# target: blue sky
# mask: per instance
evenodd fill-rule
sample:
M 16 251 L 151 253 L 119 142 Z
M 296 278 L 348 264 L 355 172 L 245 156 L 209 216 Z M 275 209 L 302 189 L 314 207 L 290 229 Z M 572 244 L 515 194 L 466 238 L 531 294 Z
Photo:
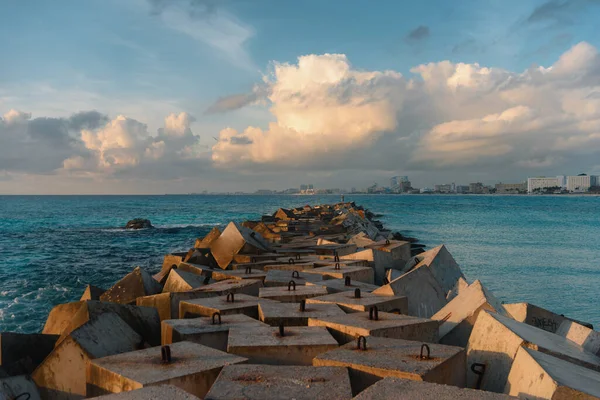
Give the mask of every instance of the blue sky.
M 232 127 L 240 133 L 250 126 L 268 129 L 268 123 L 286 119 L 271 110 L 273 99 L 269 97 L 225 113 L 205 113 L 220 98 L 240 94 L 248 94 L 280 65 L 298 63 L 298 57 L 306 55 L 344 54 L 353 71 L 394 71 L 409 79 L 422 79 L 410 70 L 422 64 L 443 62 L 475 64 L 519 74 L 533 66 L 552 66 L 565 52 L 583 41 L 592 49 L 600 46 L 596 26 L 600 12 L 600 2 L 592 0 L 508 1 L 330 1 L 154 0 L 18 1 L 6 0 L 0 14 L 0 99 L 0 116 L 12 109 L 31 114 L 30 118 L 66 118 L 78 112 L 96 110 L 112 119 L 122 115 L 146 124 L 150 137 L 163 126 L 165 117 L 172 113 L 191 115 L 188 126 L 198 137 L 199 144 L 210 150 L 224 128 Z M 100 182 L 107 192 L 126 186 L 113 172 L 107 176 L 55 177 L 86 190 L 85 178 Z M 1 166 L 6 179 L 0 183 L 0 191 L 16 192 L 34 178 Z M 423 185 L 434 183 L 434 172 L 425 173 L 416 165 L 400 165 L 395 170 L 407 170 L 422 178 Z M 285 185 L 288 179 L 253 175 L 251 179 L 262 184 Z M 313 178 L 325 184 L 336 172 L 326 166 Z M 365 182 L 395 169 L 376 167 L 371 175 L 362 177 Z M 518 179 L 514 168 L 500 177 L 485 176 L 481 179 Z M 222 168 L 215 172 L 227 175 L 233 187 L 248 179 L 231 177 Z M 463 172 L 457 167 L 454 179 L 443 167 L 443 179 L 459 180 Z M 225 188 L 220 178 L 215 182 L 198 182 L 209 188 Z M 547 173 L 562 172 L 560 163 Z M 77 132 L 68 132 L 76 140 L 80 140 Z M 61 175 L 55 169 L 44 174 Z M 595 165 L 582 165 L 578 168 L 595 168 Z

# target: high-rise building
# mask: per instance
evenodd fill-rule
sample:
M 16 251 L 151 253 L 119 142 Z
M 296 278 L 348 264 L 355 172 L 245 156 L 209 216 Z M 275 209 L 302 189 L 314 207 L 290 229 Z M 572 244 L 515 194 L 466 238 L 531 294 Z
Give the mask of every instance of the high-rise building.
M 457 185 L 456 188 L 456 193 L 460 194 L 464 194 L 469 192 L 469 186 L 465 185 Z
M 395 188 L 399 185 L 399 177 L 397 176 L 390 178 L 390 188 L 394 189 Z
M 313 184 L 308 184 L 308 190 L 314 190 L 314 188 Z
M 469 192 L 473 194 L 483 194 L 484 192 L 484 187 L 482 183 L 481 182 L 478 182 L 474 183 L 470 183 L 469 186 Z
M 558 189 L 562 188 L 562 183 L 560 179 L 556 177 L 536 177 L 534 178 L 528 178 L 527 183 L 527 189 L 528 193 L 533 193 L 531 192 L 539 191 L 550 188 L 558 188 Z
M 306 191 L 308 189 L 308 185 L 304 184 L 300 185 L 300 190 L 302 191 Z
M 521 183 L 515 183 L 511 184 L 507 183 L 499 183 L 495 185 L 496 193 L 499 194 L 514 194 L 523 193 L 527 192 L 527 185 L 526 181 Z
M 587 192 L 591 186 L 597 186 L 597 177 L 584 174 L 581 174 L 577 176 L 567 176 L 567 190 L 570 192 Z

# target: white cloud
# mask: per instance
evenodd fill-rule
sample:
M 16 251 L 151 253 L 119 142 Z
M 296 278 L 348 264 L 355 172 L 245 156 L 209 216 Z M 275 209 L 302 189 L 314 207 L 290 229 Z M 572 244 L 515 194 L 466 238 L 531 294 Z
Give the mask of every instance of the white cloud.
M 228 128 L 220 132 L 218 143 L 213 146 L 212 160 L 221 168 L 253 168 L 258 171 L 274 165 L 281 169 L 348 169 L 359 168 L 415 171 L 478 168 L 497 173 L 502 170 L 520 170 L 525 177 L 529 168 L 554 167 L 582 162 L 576 154 L 600 154 L 600 60 L 597 49 L 586 43 L 580 43 L 564 53 L 554 65 L 547 67 L 533 67 L 520 73 L 474 64 L 442 62 L 419 65 L 410 70 L 417 76 L 406 78 L 394 71 L 363 71 L 354 69 L 344 55 L 311 55 L 300 57 L 295 65 L 274 63 L 273 73 L 265 78 L 270 110 L 276 120 L 266 128 L 249 127 L 239 132 Z

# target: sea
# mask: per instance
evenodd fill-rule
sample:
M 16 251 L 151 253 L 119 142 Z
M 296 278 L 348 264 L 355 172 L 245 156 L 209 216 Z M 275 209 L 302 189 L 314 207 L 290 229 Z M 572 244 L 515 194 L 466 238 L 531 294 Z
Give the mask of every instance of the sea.
M 0 331 L 40 332 L 50 309 L 57 304 L 78 300 L 87 284 L 108 288 L 138 265 L 153 273 L 159 271 L 164 254 L 190 249 L 196 238 L 204 236 L 214 225 L 223 227 L 230 221 L 241 221 L 272 213 L 278 208 L 339 202 L 341 196 L 163 195 L 150 196 L 0 196 Z M 469 281 L 478 279 L 503 302 L 527 302 L 600 326 L 599 290 L 600 286 L 600 196 L 410 195 L 345 195 L 345 201 L 354 201 L 380 215 L 385 227 L 419 239 L 428 249 L 444 243 L 460 266 Z M 156 228 L 133 231 L 122 228 L 129 219 L 148 218 Z

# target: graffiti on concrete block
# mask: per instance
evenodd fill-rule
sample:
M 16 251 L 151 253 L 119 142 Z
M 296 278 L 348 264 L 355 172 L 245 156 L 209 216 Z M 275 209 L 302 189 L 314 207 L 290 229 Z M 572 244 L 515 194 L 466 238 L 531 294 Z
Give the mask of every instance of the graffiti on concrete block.
M 559 324 L 555 320 L 548 318 L 544 318 L 532 317 L 532 325 L 541 329 L 552 332 L 556 332 L 557 329 Z

